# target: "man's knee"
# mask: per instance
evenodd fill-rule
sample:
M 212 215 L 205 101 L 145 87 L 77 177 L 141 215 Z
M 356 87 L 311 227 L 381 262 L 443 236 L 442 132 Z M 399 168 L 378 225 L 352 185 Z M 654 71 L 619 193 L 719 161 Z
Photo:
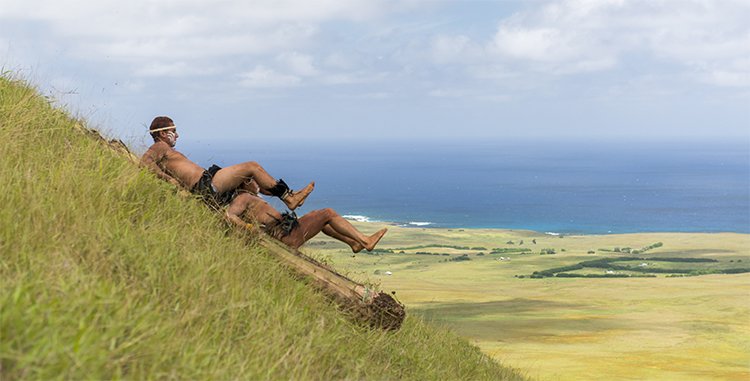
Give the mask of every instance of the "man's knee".
M 244 168 L 249 171 L 255 171 L 261 168 L 261 167 L 257 162 L 253 161 L 249 161 L 249 162 L 242 163 L 243 168 Z
M 324 208 L 323 210 L 322 208 L 322 213 L 328 218 L 332 218 L 338 215 L 337 214 L 332 208 Z

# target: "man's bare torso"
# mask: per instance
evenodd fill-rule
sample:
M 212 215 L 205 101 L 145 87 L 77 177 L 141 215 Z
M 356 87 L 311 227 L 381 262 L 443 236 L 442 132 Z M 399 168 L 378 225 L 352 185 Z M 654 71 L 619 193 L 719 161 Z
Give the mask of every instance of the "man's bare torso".
M 143 164 L 153 169 L 155 166 L 169 176 L 177 180 L 185 187 L 190 189 L 198 182 L 204 171 L 204 169 L 190 160 L 184 155 L 171 147 L 165 142 L 160 141 L 155 143 L 146 151 L 141 160 Z

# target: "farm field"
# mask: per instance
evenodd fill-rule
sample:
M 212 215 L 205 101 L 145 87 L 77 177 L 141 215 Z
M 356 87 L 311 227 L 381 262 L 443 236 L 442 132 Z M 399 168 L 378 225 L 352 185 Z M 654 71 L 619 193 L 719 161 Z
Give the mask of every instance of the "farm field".
M 750 234 L 653 233 L 587 236 L 558 236 L 528 231 L 476 229 L 423 229 L 392 226 L 375 253 L 353 254 L 342 244 L 322 235 L 307 244 L 303 251 L 328 261 L 353 278 L 377 283 L 387 291 L 394 291 L 410 312 L 450 327 L 504 364 L 517 368 L 526 375 L 542 380 L 611 379 L 668 379 L 745 380 L 750 377 L 750 272 Z M 355 223 L 364 233 L 371 233 L 384 225 L 375 223 Z

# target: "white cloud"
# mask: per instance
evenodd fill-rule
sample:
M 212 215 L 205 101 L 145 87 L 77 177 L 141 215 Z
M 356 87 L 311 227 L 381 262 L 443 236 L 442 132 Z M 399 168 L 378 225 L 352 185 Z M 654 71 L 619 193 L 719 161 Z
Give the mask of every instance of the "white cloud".
M 432 55 L 435 60 L 440 63 L 465 63 L 474 61 L 483 54 L 482 48 L 465 35 L 449 36 L 442 35 L 433 39 L 432 44 Z
M 313 66 L 313 58 L 312 56 L 295 52 L 285 53 L 278 56 L 277 60 L 290 71 L 296 75 L 303 76 L 315 76 L 320 72 Z
M 428 92 L 428 95 L 432 97 L 443 98 L 461 98 L 467 96 L 467 91 L 462 89 L 446 89 L 440 88 L 442 89 L 434 89 Z
M 301 82 L 301 78 L 291 75 L 280 73 L 260 65 L 249 71 L 242 73 L 240 83 L 243 86 L 251 88 L 266 88 L 289 87 L 298 86 Z
M 368 99 L 379 100 L 388 99 L 392 97 L 393 96 L 391 93 L 387 92 L 368 92 L 370 93 L 365 93 L 357 95 L 356 97 L 362 99 Z
M 188 76 L 200 71 L 206 60 L 235 59 L 255 55 L 277 55 L 305 47 L 317 34 L 321 23 L 338 20 L 364 20 L 383 15 L 398 7 L 385 0 L 323 0 L 312 2 L 301 0 L 258 0 L 242 2 L 164 1 L 135 0 L 127 2 L 104 0 L 57 1 L 53 0 L 0 0 L 0 38 L 12 38 L 17 42 L 28 36 L 38 41 L 42 39 L 62 48 L 72 59 L 125 65 L 136 75 L 184 74 Z M 293 54 L 282 58 L 288 69 L 299 75 L 314 75 L 311 57 Z M 165 59 L 178 60 L 181 64 L 164 65 Z M 11 24 L 31 29 L 20 31 L 7 25 Z
M 378 76 L 368 76 L 368 74 L 363 72 L 357 73 L 333 72 L 335 73 L 326 74 L 320 78 L 320 82 L 327 85 L 349 85 L 365 83 L 371 82 Z
M 326 67 L 337 69 L 351 69 L 355 64 L 352 57 L 339 52 L 329 54 L 324 58 L 323 62 Z
M 539 114 L 539 104 L 563 99 L 638 100 L 665 111 L 682 99 L 736 99 L 740 105 L 750 90 L 750 0 L 550 0 L 491 2 L 402 0 L 262 0 L 205 2 L 197 0 L 134 0 L 129 2 L 106 0 L 0 0 L 0 65 L 20 66 L 34 75 L 69 79 L 62 89 L 79 89 L 81 99 L 96 104 L 117 104 L 121 120 L 133 120 L 143 108 L 148 114 L 166 108 L 197 114 L 195 96 L 205 98 L 204 107 L 226 107 L 246 97 L 269 97 L 269 113 L 285 107 L 289 94 L 323 106 L 333 101 L 336 110 L 342 98 L 383 100 L 378 103 L 397 102 L 405 114 L 422 112 L 432 104 L 454 104 L 497 110 L 494 103 L 515 100 L 515 105 L 534 104 L 524 115 Z M 477 120 L 496 118 L 504 112 L 477 113 Z M 363 111 L 373 102 L 360 101 Z
M 551 62 L 568 60 L 574 58 L 580 54 L 580 50 L 575 44 L 575 40 L 573 36 L 567 36 L 558 29 L 550 28 L 531 28 L 507 27 L 500 28 L 494 38 L 494 43 L 499 52 L 514 58 L 546 62 Z
M 743 86 L 750 69 L 734 62 L 750 56 L 750 2 L 738 0 L 715 1 L 699 0 L 566 0 L 545 3 L 538 7 L 531 7 L 499 21 L 497 30 L 492 37 L 484 40 L 473 40 L 463 35 L 447 36 L 443 35 L 433 40 L 431 49 L 433 59 L 437 64 L 463 62 L 469 66 L 484 66 L 484 69 L 471 69 L 476 73 L 484 73 L 483 77 L 494 76 L 498 66 L 503 68 L 502 73 L 512 70 L 530 75 L 564 75 L 612 70 L 626 64 L 635 57 L 653 67 L 671 65 L 685 72 L 697 74 L 696 81 L 710 82 L 720 86 Z
M 576 62 L 570 62 L 560 66 L 560 67 L 552 70 L 552 73 L 565 75 L 566 74 L 571 74 L 602 71 L 615 67 L 617 64 L 617 60 L 613 56 L 595 57 L 583 58 Z
M 570 74 L 605 70 L 617 66 L 618 45 L 612 46 L 611 37 L 618 32 L 613 31 L 608 20 L 622 10 L 626 0 L 569 0 L 562 2 L 550 3 L 536 10 L 518 13 L 507 19 L 501 21 L 497 31 L 488 45 L 489 54 L 499 60 L 513 60 L 530 64 L 532 70 L 557 74 Z
M 201 76 L 210 75 L 216 73 L 220 69 L 213 67 L 200 66 L 181 61 L 176 61 L 174 62 L 150 62 L 139 68 L 135 73 L 137 76 L 148 77 L 174 77 L 197 76 Z
M 729 87 L 750 87 L 750 55 L 748 58 L 733 60 L 727 65 L 721 68 L 709 69 L 704 70 L 703 77 L 704 82 L 715 85 Z
M 315 23 L 334 19 L 363 20 L 379 16 L 394 8 L 387 0 L 352 0 L 344 2 L 336 0 L 321 0 L 313 2 L 301 0 L 255 0 L 242 2 L 222 1 L 207 3 L 199 0 L 167 1 L 132 0 L 126 3 L 113 0 L 81 0 L 77 1 L 31 0 L 20 2 L 12 0 L 1 0 L 0 5 L 0 18 L 17 19 L 40 20 L 55 24 L 68 31 L 86 35 L 90 34 L 92 30 L 112 36 L 121 34 L 150 35 L 159 29 L 161 34 L 179 34 L 188 30 L 204 30 L 206 26 L 211 26 L 213 31 L 217 27 L 230 28 L 238 24 L 255 29 L 264 29 L 286 23 Z M 122 31 L 119 26 L 142 26 L 140 30 Z
M 241 84 L 246 87 L 263 87 L 268 88 L 275 87 L 279 88 L 296 86 L 329 85 L 352 85 L 377 82 L 386 76 L 382 73 L 359 70 L 344 70 L 332 68 L 319 68 L 314 64 L 315 60 L 313 56 L 296 52 L 282 53 L 275 57 L 273 68 L 266 65 L 256 65 L 254 69 L 244 72 L 240 75 L 242 79 Z
M 514 99 L 514 97 L 508 95 L 498 94 L 488 94 L 484 95 L 480 95 L 475 98 L 482 101 L 484 101 L 494 103 L 502 103 L 510 101 Z

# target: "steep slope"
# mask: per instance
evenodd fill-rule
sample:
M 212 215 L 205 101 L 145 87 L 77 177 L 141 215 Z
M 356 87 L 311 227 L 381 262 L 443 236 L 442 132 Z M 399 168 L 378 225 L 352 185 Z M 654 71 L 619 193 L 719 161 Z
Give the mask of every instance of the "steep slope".
M 0 293 L 0 379 L 58 378 L 95 379 L 124 378 L 241 379 L 522 379 L 516 372 L 499 365 L 453 334 L 409 316 L 399 332 L 364 329 L 343 316 L 325 297 L 313 291 L 259 247 L 231 232 L 221 220 L 195 200 L 175 197 L 175 190 L 74 129 L 75 121 L 23 83 L 0 77 Z

